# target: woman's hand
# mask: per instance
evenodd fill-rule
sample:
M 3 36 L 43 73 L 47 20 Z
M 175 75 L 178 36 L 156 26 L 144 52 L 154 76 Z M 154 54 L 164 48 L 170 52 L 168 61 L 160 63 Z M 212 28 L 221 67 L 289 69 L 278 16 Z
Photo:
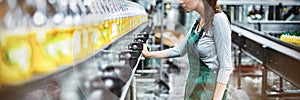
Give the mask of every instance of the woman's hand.
M 213 99 L 214 100 L 222 100 L 226 87 L 226 84 L 224 84 L 217 82 L 214 94 Z
M 143 48 L 142 53 L 145 58 L 150 58 L 151 56 L 150 57 L 150 52 L 148 51 L 147 46 L 146 44 L 143 44 Z

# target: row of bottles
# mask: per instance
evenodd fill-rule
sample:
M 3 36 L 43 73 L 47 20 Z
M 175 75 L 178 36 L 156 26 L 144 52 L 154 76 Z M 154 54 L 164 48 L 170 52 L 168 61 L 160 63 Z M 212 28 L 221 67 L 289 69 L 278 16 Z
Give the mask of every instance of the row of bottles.
M 283 32 L 280 37 L 280 40 L 293 44 L 298 45 L 296 46 L 300 46 L 300 32 L 296 31 L 292 32 L 290 31 L 286 31 L 288 32 Z
M 6 4 L 5 6 L 9 6 L 7 12 L 2 20 L 4 23 L 4 27 L 1 27 L 0 36 L 0 84 L 18 84 L 30 79 L 35 75 L 52 73 L 59 69 L 60 66 L 71 66 L 75 63 L 86 58 L 110 43 L 143 23 L 147 21 L 147 15 L 143 8 L 135 3 L 123 0 L 73 0 L 27 0 L 23 1 L 11 0 L 1 1 L 1 5 Z M 20 15 L 21 19 L 24 19 L 24 23 L 17 23 L 12 19 L 18 15 Z M 30 8 L 36 8 L 35 12 L 31 16 L 30 13 L 33 10 L 27 10 Z

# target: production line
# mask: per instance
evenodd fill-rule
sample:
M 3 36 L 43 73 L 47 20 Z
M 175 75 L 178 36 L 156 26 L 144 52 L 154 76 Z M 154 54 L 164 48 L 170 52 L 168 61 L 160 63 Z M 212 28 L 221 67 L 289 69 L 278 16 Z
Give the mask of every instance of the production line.
M 178 43 L 186 33 L 186 29 L 193 21 L 196 15 L 182 13 L 179 6 L 179 0 L 68 0 L 1 0 L 0 4 L 1 8 L 0 17 L 1 21 L 0 34 L 0 100 L 85 100 L 174 100 L 184 100 L 184 91 L 186 76 L 189 70 L 185 57 L 160 59 L 145 58 L 142 54 L 143 44 L 147 45 L 147 49 L 151 51 L 166 49 L 179 45 Z M 281 99 L 296 100 L 300 98 L 300 27 L 300 1 L 294 0 L 250 0 L 218 0 L 218 2 L 230 20 L 232 32 L 231 36 L 232 44 L 232 62 L 235 69 L 229 82 L 229 100 L 238 98 L 247 100 L 257 99 L 266 100 Z M 259 90 L 258 97 L 239 97 L 234 93 L 236 89 L 249 93 L 254 91 L 248 89 L 244 80 L 248 78 L 259 79 L 260 88 L 254 88 Z M 246 57 L 252 59 L 256 62 L 248 66 L 260 65 L 256 74 L 243 72 L 245 68 L 243 62 Z M 277 81 L 270 73 L 279 76 Z

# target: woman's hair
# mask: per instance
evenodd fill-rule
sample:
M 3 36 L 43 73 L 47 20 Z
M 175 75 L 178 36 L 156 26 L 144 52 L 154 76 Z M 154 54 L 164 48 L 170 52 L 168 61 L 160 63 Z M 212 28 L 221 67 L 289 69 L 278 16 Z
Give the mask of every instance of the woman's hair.
M 205 15 L 205 23 L 204 27 L 205 29 L 205 33 L 212 25 L 213 27 L 212 22 L 213 24 L 214 14 L 221 12 L 221 8 L 218 4 L 217 6 L 217 0 L 203 0 Z

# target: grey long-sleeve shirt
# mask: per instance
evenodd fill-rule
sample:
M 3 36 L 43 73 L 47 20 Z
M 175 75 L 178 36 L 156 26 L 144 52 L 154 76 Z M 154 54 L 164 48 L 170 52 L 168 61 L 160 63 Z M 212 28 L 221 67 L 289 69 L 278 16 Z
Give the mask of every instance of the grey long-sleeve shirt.
M 200 56 L 200 58 L 209 68 L 213 69 L 217 69 L 219 70 L 217 78 L 217 82 L 224 83 L 222 84 L 227 84 L 231 73 L 233 69 L 233 67 L 231 61 L 231 27 L 226 15 L 223 12 L 215 14 L 213 22 L 213 26 L 206 32 L 202 33 L 204 34 L 198 42 L 197 46 L 198 50 L 197 50 Z M 188 39 L 191 32 L 196 30 L 191 30 L 192 28 L 190 30 L 181 42 L 181 44 L 172 48 L 164 50 L 167 52 L 168 57 L 176 57 L 185 55 L 187 51 L 186 44 Z

